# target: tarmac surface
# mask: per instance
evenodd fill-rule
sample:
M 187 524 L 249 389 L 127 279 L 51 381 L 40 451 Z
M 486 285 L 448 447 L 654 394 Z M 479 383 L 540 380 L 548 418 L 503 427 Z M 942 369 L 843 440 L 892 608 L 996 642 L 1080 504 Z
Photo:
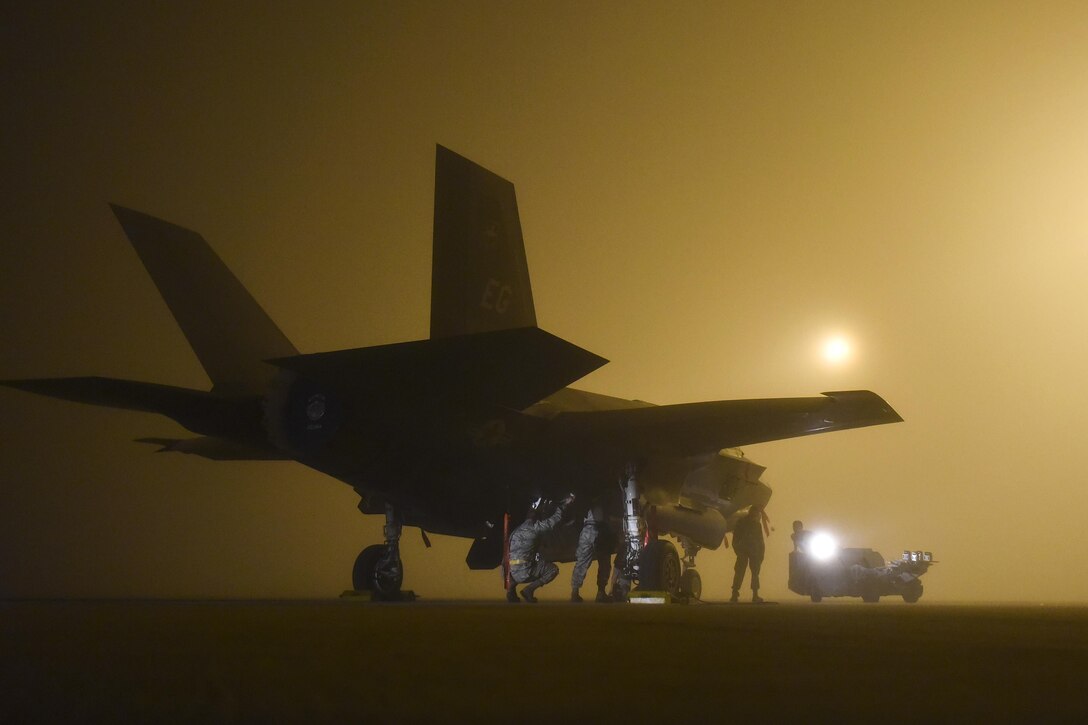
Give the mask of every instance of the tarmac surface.
M 0 601 L 0 722 L 586 722 L 723 722 L 749 718 L 762 721 L 1001 722 L 1084 722 L 1088 712 L 1088 607 L 966 606 L 839 601 L 816 604 L 793 601 L 776 606 L 711 604 L 671 605 L 526 604 L 443 602 L 380 604 L 334 599 L 326 601 Z

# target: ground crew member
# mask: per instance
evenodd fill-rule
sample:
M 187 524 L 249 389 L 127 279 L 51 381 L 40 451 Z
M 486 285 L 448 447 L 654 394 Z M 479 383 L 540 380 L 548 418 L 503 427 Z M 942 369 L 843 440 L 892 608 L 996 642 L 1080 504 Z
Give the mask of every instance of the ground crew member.
M 611 572 L 611 554 L 608 550 L 607 524 L 603 505 L 599 502 L 591 506 L 586 514 L 579 537 L 571 580 L 571 602 L 583 602 L 579 592 L 592 561 L 596 559 L 598 563 L 597 576 L 597 593 L 594 601 L 601 603 L 612 601 L 606 592 Z M 606 530 L 605 535 L 601 537 L 602 529 Z
M 792 523 L 793 531 L 791 537 L 794 548 L 794 552 L 801 553 L 807 553 L 807 543 L 813 532 L 805 530 L 802 521 L 796 520 Z
M 516 584 L 525 584 L 520 597 L 531 603 L 536 603 L 535 590 L 553 580 L 558 574 L 558 565 L 543 559 L 538 550 L 541 538 L 556 527 L 561 521 L 565 507 L 573 501 L 574 497 L 572 493 L 560 503 L 552 514 L 546 518 L 542 518 L 545 502 L 539 498 L 532 504 L 525 520 L 511 534 L 509 544 L 509 559 L 511 583 L 507 593 L 507 601 L 513 603 L 518 601 Z
M 760 603 L 764 600 L 758 595 L 760 570 L 765 553 L 764 529 L 765 521 L 761 505 L 753 505 L 746 516 L 738 520 L 733 536 L 733 547 L 737 558 L 730 602 L 734 603 L 738 601 L 740 588 L 747 568 L 751 568 L 752 603 Z

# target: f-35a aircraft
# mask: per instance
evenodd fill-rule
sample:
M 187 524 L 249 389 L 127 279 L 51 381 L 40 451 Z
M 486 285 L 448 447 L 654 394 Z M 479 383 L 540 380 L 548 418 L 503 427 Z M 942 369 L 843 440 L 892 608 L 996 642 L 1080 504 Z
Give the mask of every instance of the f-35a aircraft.
M 868 391 L 835 392 L 804 398 L 720 401 L 658 406 L 567 388 L 607 360 L 538 328 L 513 184 L 440 145 L 436 154 L 430 339 L 316 354 L 300 354 L 198 233 L 115 204 L 113 211 L 214 385 L 210 391 L 102 377 L 8 380 L 3 385 L 67 400 L 165 415 L 200 437 L 184 439 L 143 438 L 139 441 L 215 460 L 294 460 L 353 486 L 363 513 L 385 515 L 384 542 L 363 549 L 353 569 L 353 587 L 390 597 L 398 595 L 404 575 L 398 544 L 404 526 L 473 540 L 466 559 L 469 568 L 496 568 L 503 562 L 503 519 L 517 521 L 531 499 L 575 493 L 583 502 L 613 492 L 622 505 L 623 557 L 619 564 L 625 577 L 647 588 L 677 591 L 699 587 L 693 557 L 700 547 L 717 548 L 732 519 L 747 506 L 766 503 L 771 490 L 758 479 L 763 469 L 729 449 L 754 443 L 900 421 L 898 414 L 880 397 Z M 664 535 L 674 535 L 685 549 L 684 562 Z M 570 561 L 572 549 L 555 555 Z

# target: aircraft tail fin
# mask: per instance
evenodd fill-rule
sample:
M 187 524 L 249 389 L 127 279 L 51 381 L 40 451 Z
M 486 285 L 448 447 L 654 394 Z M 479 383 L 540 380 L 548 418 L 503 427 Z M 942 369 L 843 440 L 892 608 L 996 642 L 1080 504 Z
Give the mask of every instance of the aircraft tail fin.
M 438 338 L 524 327 L 536 327 L 536 318 L 514 188 L 513 184 L 439 144 L 436 156 L 432 270 L 431 337 Z
M 297 354 L 297 350 L 199 234 L 137 211 L 111 204 L 114 213 L 211 380 L 216 392 L 233 393 L 255 393 L 263 390 L 276 371 L 263 360 Z

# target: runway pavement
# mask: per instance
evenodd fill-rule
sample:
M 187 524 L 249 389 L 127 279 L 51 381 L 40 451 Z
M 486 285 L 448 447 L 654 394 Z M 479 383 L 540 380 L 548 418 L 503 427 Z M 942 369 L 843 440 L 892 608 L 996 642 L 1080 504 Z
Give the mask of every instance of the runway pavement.
M 1088 713 L 1088 607 L 977 606 L 789 602 L 777 606 L 702 604 L 682 606 L 441 602 L 378 604 L 332 599 L 325 601 L 0 601 L 0 721 L 7 723 L 115 721 L 170 722 L 692 722 L 864 720 L 886 722 L 1083 722 Z

